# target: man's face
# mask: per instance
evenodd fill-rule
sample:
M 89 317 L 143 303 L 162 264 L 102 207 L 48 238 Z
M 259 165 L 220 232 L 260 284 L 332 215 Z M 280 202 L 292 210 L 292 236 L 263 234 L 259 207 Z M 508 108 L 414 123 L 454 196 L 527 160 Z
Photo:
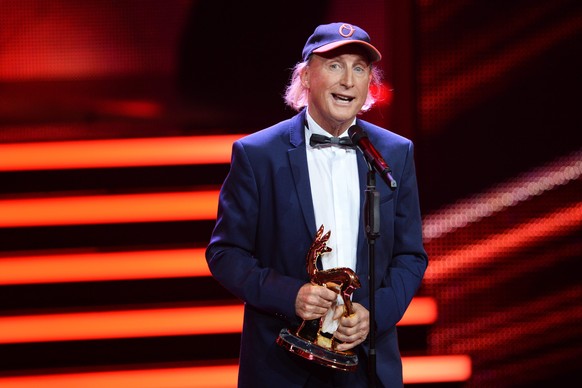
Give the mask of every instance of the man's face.
M 303 85 L 309 89 L 309 111 L 313 118 L 325 129 L 329 131 L 346 130 L 345 126 L 350 124 L 359 112 L 366 100 L 371 76 L 371 68 L 366 56 L 354 49 L 342 48 L 324 54 L 314 54 L 302 76 Z M 331 133 L 337 136 L 339 133 Z

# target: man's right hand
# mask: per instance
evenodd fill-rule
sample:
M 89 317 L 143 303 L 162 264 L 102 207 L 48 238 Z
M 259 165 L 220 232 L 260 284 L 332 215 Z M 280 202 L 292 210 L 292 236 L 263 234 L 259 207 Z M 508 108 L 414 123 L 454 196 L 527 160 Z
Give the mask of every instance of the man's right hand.
M 307 283 L 301 287 L 296 298 L 295 305 L 296 314 L 304 320 L 311 320 L 323 317 L 336 301 L 337 295 L 334 291 L 322 286 L 310 283 Z

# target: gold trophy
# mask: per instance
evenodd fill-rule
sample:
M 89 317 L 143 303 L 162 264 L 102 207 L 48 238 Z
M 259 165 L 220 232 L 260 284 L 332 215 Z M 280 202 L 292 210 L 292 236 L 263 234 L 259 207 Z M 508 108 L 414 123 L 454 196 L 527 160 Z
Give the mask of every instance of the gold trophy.
M 353 350 L 345 351 L 338 351 L 336 347 L 339 341 L 332 334 L 322 330 L 323 318 L 312 320 L 304 320 L 297 330 L 293 331 L 286 328 L 282 329 L 276 341 L 279 345 L 296 354 L 306 359 L 311 360 L 321 365 L 345 371 L 356 371 L 359 360 Z M 324 226 L 322 225 L 319 229 L 307 255 L 307 269 L 311 282 L 328 288 L 340 295 L 344 303 L 344 316 L 349 316 L 354 313 L 350 295 L 361 285 L 357 276 L 352 269 L 344 267 L 321 270 L 317 269 L 317 262 L 321 255 L 333 250 L 326 245 L 332 231 L 323 234 Z

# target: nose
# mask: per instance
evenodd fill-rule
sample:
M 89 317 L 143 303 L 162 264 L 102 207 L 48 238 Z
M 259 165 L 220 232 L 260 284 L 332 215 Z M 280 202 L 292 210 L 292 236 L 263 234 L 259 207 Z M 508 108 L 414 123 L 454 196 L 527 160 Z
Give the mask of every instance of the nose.
M 353 87 L 354 85 L 354 76 L 352 71 L 350 70 L 346 70 L 343 74 L 341 79 L 341 83 L 344 87 L 349 88 Z

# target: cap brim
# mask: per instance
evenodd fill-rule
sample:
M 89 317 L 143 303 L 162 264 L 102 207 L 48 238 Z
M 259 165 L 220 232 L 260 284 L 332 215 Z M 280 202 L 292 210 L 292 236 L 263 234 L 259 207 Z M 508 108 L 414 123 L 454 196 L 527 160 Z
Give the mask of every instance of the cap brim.
M 371 62 L 376 62 L 381 60 L 382 56 L 381 54 L 374 46 L 367 42 L 360 40 L 343 40 L 345 41 L 340 41 L 327 44 L 320 47 L 312 51 L 314 53 L 322 53 L 327 52 L 342 46 L 350 44 L 355 44 L 363 46 L 367 49 Z

